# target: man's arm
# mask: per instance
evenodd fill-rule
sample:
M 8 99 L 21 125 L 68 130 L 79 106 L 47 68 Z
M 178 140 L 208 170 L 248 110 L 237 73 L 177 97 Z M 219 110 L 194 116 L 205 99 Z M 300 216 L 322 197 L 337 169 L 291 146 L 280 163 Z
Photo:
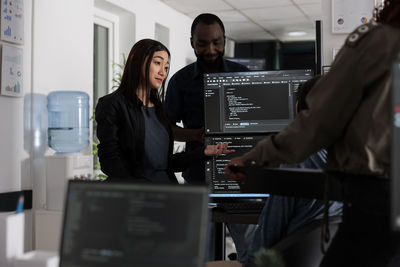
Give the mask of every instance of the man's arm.
M 189 129 L 180 127 L 176 125 L 171 125 L 174 140 L 184 142 L 195 141 L 199 141 L 203 142 L 204 136 L 204 127 L 199 129 Z
M 379 69 L 375 67 L 380 59 L 384 57 L 383 52 L 378 50 L 376 54 L 367 57 L 365 50 L 369 47 L 373 37 L 364 42 L 364 48 L 354 47 L 346 45 L 341 50 L 337 56 L 329 72 L 320 79 L 312 89 L 306 98 L 310 109 L 301 112 L 297 115 L 294 121 L 278 134 L 263 140 L 254 148 L 242 157 L 243 165 L 248 165 L 255 164 L 259 165 L 275 163 L 296 162 L 300 162 L 306 159 L 310 155 L 323 148 L 329 147 L 339 139 L 345 130 L 361 102 L 366 88 L 384 74 L 385 69 Z M 375 70 L 373 74 L 366 75 L 367 71 L 371 69 Z
M 171 78 L 168 84 L 164 103 L 167 111 L 168 117 L 170 121 L 173 125 L 178 122 L 180 122 L 183 118 L 183 104 L 184 100 L 183 97 L 183 93 L 180 89 L 178 84 L 176 74 L 171 77 Z
M 183 92 L 177 82 L 178 77 L 175 75 L 171 77 L 171 78 L 168 84 L 166 96 L 165 101 L 165 105 L 168 112 L 168 116 L 170 121 L 173 134 L 174 140 L 179 141 L 185 142 L 192 141 L 203 141 L 204 137 L 204 128 L 196 129 L 189 129 L 180 127 L 175 124 L 181 121 L 183 117 Z

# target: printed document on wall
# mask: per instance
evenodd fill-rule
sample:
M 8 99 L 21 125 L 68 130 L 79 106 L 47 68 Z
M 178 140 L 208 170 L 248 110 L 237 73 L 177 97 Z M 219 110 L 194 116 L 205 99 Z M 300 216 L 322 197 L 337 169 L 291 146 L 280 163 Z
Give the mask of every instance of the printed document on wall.
M 353 31 L 357 27 L 368 22 L 372 19 L 373 10 L 374 8 L 375 0 L 332 0 L 332 33 L 349 33 Z
M 1 40 L 10 42 L 18 44 L 23 44 L 24 38 L 23 39 L 24 33 L 24 13 L 23 0 L 0 0 L 1 2 Z
M 23 59 L 23 49 L 9 45 L 2 44 L 2 48 L 1 69 L 1 95 L 13 96 L 17 97 L 22 96 L 22 92 L 23 64 L 22 65 Z

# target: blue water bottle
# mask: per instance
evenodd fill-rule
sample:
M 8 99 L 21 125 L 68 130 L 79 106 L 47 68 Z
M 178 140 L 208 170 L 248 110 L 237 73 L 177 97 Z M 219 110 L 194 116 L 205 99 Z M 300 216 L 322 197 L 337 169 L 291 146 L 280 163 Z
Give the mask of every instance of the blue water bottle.
M 52 148 L 59 153 L 79 152 L 89 145 L 89 97 L 87 93 L 79 91 L 55 91 L 48 94 L 47 98 L 48 120 L 48 146 Z

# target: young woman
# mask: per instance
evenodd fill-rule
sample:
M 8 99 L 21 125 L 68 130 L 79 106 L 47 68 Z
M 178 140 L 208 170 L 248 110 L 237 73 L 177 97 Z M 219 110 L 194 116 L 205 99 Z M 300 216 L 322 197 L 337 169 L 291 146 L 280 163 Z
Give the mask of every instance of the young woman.
M 174 172 L 181 171 L 197 160 L 202 160 L 208 156 L 217 156 L 223 153 L 229 153 L 226 143 L 207 147 L 188 153 L 181 153 L 173 154 L 173 137 L 167 116 L 162 101 L 164 93 L 164 87 L 169 68 L 170 53 L 164 45 L 157 41 L 149 39 L 143 39 L 135 44 L 130 51 L 119 88 L 114 92 L 99 99 L 96 109 L 97 135 L 99 140 L 98 153 L 102 171 L 111 179 L 139 179 L 154 182 L 177 182 Z

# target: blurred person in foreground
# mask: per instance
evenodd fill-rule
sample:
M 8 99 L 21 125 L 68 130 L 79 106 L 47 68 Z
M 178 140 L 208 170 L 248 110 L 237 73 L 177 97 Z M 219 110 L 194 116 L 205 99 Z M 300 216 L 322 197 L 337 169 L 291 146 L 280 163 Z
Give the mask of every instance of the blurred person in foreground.
M 253 241 L 247 251 L 243 266 L 249 267 L 254 266 L 254 262 L 257 255 L 261 249 L 271 249 L 276 244 L 287 236 L 306 225 L 316 220 L 320 220 L 324 218 L 325 204 L 323 200 L 290 196 L 274 195 L 271 194 L 267 200 L 259 218 L 258 227 L 254 235 Z M 327 151 L 324 148 L 308 157 L 306 160 L 300 163 L 284 164 L 280 164 L 280 168 L 322 169 L 326 163 L 327 155 Z M 313 86 L 322 76 L 315 76 L 300 85 L 297 91 L 296 112 L 297 114 L 309 108 L 305 100 L 307 95 Z M 342 203 L 330 200 L 327 204 L 328 216 L 342 216 Z
M 325 267 L 351 266 L 356 267 L 400 266 L 400 237 L 391 231 L 390 220 L 390 166 L 391 122 L 390 109 L 391 65 L 400 56 L 400 0 L 386 0 L 374 10 L 374 20 L 357 28 L 347 39 L 332 65 L 330 71 L 316 83 L 307 97 L 308 110 L 301 111 L 292 123 L 278 134 L 260 141 L 256 147 L 241 157 L 232 159 L 228 165 L 246 166 L 257 165 L 271 165 L 300 162 L 312 154 L 324 148 L 328 149 L 328 160 L 324 170 L 340 172 L 337 176 L 342 185 L 344 198 L 343 221 L 328 250 L 320 266 Z M 243 176 L 234 173 L 227 167 L 226 172 L 232 179 L 238 179 Z

